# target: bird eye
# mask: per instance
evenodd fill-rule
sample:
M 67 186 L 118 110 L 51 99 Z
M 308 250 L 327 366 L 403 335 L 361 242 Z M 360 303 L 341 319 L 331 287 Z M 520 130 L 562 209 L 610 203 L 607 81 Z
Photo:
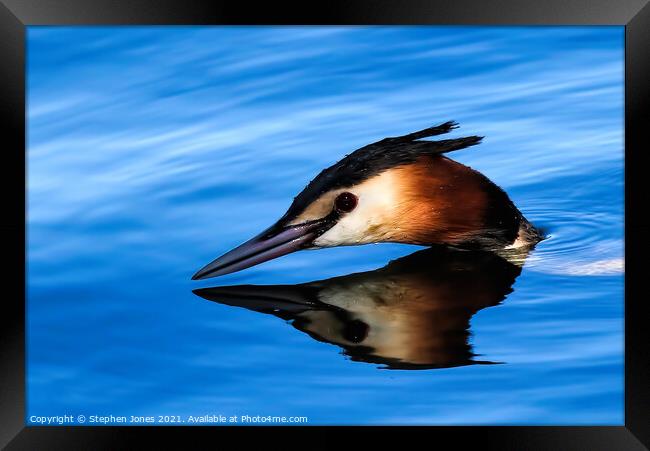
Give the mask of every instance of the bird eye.
M 335 207 L 337 211 L 342 212 L 351 212 L 357 205 L 357 197 L 353 194 L 349 192 L 343 192 L 336 197 L 335 203 Z
M 365 340 L 368 334 L 369 330 L 369 326 L 365 323 L 359 320 L 353 320 L 344 324 L 342 334 L 343 338 L 350 342 L 355 343 L 360 343 Z

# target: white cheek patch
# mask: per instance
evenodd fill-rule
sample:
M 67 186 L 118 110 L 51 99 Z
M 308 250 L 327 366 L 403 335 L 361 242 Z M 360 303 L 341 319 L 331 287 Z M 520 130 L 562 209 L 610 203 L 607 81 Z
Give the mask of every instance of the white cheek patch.
M 312 242 L 315 246 L 322 247 L 363 244 L 381 241 L 390 230 L 398 203 L 396 196 L 395 176 L 389 170 L 372 178 L 357 186 L 348 189 L 358 197 L 358 204 L 352 212 L 343 214 L 336 225 Z
M 373 354 L 383 356 L 408 360 L 417 340 L 417 331 L 408 313 L 401 310 L 402 303 L 394 301 L 401 299 L 408 299 L 414 295 L 408 287 L 397 285 L 392 280 L 372 280 L 352 286 L 345 285 L 328 287 L 319 293 L 319 300 L 326 304 L 339 307 L 348 312 L 355 318 L 369 326 L 367 335 L 361 344 L 374 348 Z M 329 336 L 339 342 L 348 342 L 340 334 L 340 325 L 329 323 L 325 329 Z M 332 331 L 338 334 L 333 337 Z

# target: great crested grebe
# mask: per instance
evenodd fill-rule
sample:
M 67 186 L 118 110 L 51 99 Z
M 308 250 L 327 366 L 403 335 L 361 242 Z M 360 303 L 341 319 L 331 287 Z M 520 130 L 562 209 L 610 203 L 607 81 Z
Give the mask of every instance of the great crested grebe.
M 482 138 L 478 136 L 432 141 L 421 139 L 449 132 L 458 126 L 454 121 L 446 123 L 402 136 L 386 138 L 358 149 L 323 171 L 298 194 L 286 213 L 273 225 L 258 235 L 208 264 L 197 272 L 191 279 L 204 279 L 238 271 L 298 250 L 384 242 L 392 242 L 425 245 L 443 244 L 461 248 L 497 251 L 510 248 L 531 247 L 543 238 L 540 232 L 526 220 L 504 191 L 479 172 L 448 158 L 442 154 L 479 144 Z
M 460 250 L 444 246 L 434 246 L 393 261 L 384 267 L 376 270 L 294 285 L 241 285 L 195 289 L 194 293 L 208 300 L 276 316 L 290 323 L 293 327 L 319 341 L 338 345 L 351 360 L 385 365 L 389 369 L 417 369 L 440 368 L 492 362 L 476 361 L 469 340 L 470 320 L 475 313 L 485 308 L 500 304 L 509 293 L 522 268 L 490 252 Z

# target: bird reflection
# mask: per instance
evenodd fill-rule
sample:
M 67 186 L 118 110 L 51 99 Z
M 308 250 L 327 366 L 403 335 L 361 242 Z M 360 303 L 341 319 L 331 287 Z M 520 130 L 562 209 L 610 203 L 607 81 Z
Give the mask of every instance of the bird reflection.
M 497 305 L 512 291 L 512 286 L 521 271 L 522 255 L 499 256 L 489 252 L 461 250 L 445 247 L 433 247 L 393 261 L 381 269 L 295 285 L 242 285 L 195 289 L 194 293 L 208 300 L 276 316 L 290 322 L 293 327 L 309 335 L 316 340 L 340 346 L 351 360 L 379 364 L 388 369 L 424 369 L 443 368 L 491 362 L 476 360 L 469 341 L 470 320 L 474 314 L 484 308 Z

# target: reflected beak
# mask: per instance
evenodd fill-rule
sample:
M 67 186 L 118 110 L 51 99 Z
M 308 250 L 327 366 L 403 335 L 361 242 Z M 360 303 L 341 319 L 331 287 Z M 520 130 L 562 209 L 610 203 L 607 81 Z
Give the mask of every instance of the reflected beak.
M 321 219 L 291 226 L 281 227 L 276 224 L 255 237 L 223 255 L 202 268 L 193 276 L 192 280 L 204 279 L 223 275 L 239 271 L 264 262 L 311 246 L 313 240 L 334 225 L 335 219 L 329 216 Z
M 275 313 L 282 312 L 299 313 L 309 309 L 323 308 L 323 304 L 317 300 L 317 289 L 304 285 L 274 285 L 266 286 L 243 285 L 237 286 L 216 287 L 195 289 L 193 293 L 207 300 L 222 304 L 244 308 L 264 313 Z

